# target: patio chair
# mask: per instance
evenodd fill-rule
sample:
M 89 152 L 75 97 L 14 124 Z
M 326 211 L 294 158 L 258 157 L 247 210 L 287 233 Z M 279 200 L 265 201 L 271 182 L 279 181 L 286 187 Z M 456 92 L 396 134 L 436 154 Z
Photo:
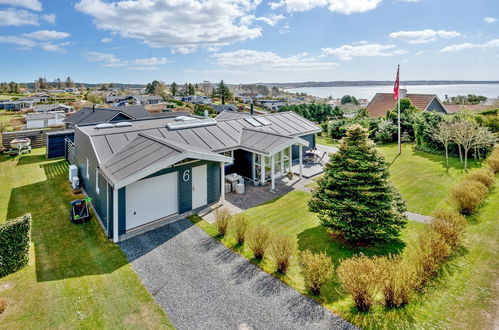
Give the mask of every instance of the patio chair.
M 324 152 L 323 153 L 319 160 L 318 161 L 319 164 L 323 165 L 323 164 L 325 157 L 327 154 L 328 153 Z

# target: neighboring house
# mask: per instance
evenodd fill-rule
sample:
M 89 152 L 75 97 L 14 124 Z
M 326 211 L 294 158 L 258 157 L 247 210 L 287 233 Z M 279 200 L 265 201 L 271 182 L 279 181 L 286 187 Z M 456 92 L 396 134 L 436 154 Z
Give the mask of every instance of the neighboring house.
M 238 107 L 236 105 L 232 104 L 227 104 L 221 105 L 211 104 L 210 107 L 217 113 L 221 113 L 225 111 L 237 111 L 238 109 Z
M 64 121 L 67 128 L 71 128 L 77 125 L 94 124 L 109 122 L 127 121 L 132 120 L 146 118 L 150 118 L 151 114 L 142 106 L 119 106 L 121 107 L 99 108 L 83 108 L 67 117 Z
M 92 199 L 92 203 L 107 235 L 116 242 L 138 232 L 198 211 L 214 203 L 224 200 L 225 174 L 237 173 L 251 180 L 270 182 L 270 187 L 275 188 L 275 179 L 286 174 L 292 166 L 291 158 L 300 158 L 302 146 L 315 146 L 315 134 L 321 131 L 320 127 L 292 112 L 283 112 L 273 114 L 225 120 L 187 116 L 171 118 L 153 118 L 115 124 L 83 125 L 75 127 L 75 162 L 79 170 L 80 181 L 85 191 Z
M 44 113 L 30 113 L 25 115 L 26 123 L 26 129 L 30 129 L 45 128 L 64 125 L 65 113 L 63 112 L 48 112 Z
M 266 108 L 270 110 L 276 111 L 286 104 L 284 100 L 261 100 L 257 101 L 261 104 L 261 106 Z
M 448 113 L 446 107 L 440 100 L 436 94 L 405 94 L 401 89 L 401 98 L 404 93 L 406 98 L 410 99 L 413 105 L 420 110 L 433 111 L 444 113 Z M 394 93 L 377 93 L 367 106 L 367 111 L 371 117 L 380 117 L 385 115 L 388 111 L 393 109 L 397 106 L 397 102 L 394 98 Z
M 190 95 L 188 96 L 180 96 L 178 100 L 195 104 L 204 104 L 208 105 L 212 103 L 212 102 L 211 98 L 204 96 L 200 96 Z
M 63 104 L 45 104 L 43 105 L 38 105 L 33 108 L 34 112 L 51 112 L 56 111 L 60 112 L 61 111 L 65 113 L 71 112 L 74 108 Z
M 163 102 L 163 98 L 160 96 L 148 96 L 134 95 L 130 97 L 138 104 L 144 105 L 148 105 L 159 104 Z
M 18 98 L 17 101 L 26 101 L 34 103 L 40 103 L 49 101 L 47 96 L 29 96 L 31 97 L 26 97 Z
M 32 101 L 21 101 L 17 100 L 15 101 L 0 101 L 0 109 L 3 109 L 11 111 L 16 111 L 30 108 L 34 105 Z

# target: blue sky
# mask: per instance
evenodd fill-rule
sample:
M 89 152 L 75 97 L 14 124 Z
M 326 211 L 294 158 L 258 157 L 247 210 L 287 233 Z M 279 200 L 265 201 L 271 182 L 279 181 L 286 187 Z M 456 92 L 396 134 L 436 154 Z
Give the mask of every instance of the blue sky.
M 246 0 L 131 0 L 125 1 L 83 0 L 68 1 L 54 0 L 0 0 L 0 81 L 32 81 L 41 76 L 51 80 L 70 76 L 74 81 L 94 83 L 109 82 L 145 83 L 155 79 L 167 82 L 195 82 L 224 80 L 231 83 L 350 80 L 393 80 L 397 65 L 401 64 L 401 80 L 450 79 L 483 80 L 499 80 L 499 1 L 495 0 Z

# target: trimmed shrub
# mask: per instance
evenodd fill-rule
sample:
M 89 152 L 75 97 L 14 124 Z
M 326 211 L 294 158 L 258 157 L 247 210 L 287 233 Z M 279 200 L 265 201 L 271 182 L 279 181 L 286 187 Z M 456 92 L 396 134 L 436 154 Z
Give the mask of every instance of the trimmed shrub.
M 408 259 L 412 261 L 416 268 L 416 277 L 415 287 L 421 288 L 434 276 L 441 265 L 451 254 L 451 249 L 440 234 L 432 230 L 427 230 L 418 236 L 418 240 L 415 248 L 413 252 L 414 255 Z
M 8 221 L 0 225 L 0 278 L 16 271 L 24 267 L 28 263 L 29 257 L 29 249 L 31 229 L 31 215 L 26 215 L 19 218 Z
M 281 273 L 286 273 L 290 263 L 290 259 L 296 250 L 296 244 L 294 240 L 290 237 L 286 235 L 282 234 L 275 234 L 272 238 L 271 245 L 270 243 L 272 257 L 273 257 L 277 265 L 277 271 Z
M 231 215 L 230 211 L 228 208 L 224 207 L 220 207 L 215 210 L 215 219 L 216 219 L 215 223 L 217 228 L 218 234 L 221 238 L 222 237 L 226 235 L 229 224 L 229 222 Z
M 399 257 L 387 256 L 389 257 L 381 257 L 376 260 L 376 264 L 378 268 L 380 289 L 383 294 L 383 302 L 386 307 L 399 307 L 409 302 L 414 292 L 414 288 L 416 279 L 416 273 L 414 268 L 406 260 Z
M 233 219 L 233 224 L 232 224 L 236 238 L 238 244 L 243 244 L 245 239 L 245 237 L 249 223 L 247 219 L 244 215 L 238 214 L 236 214 Z
M 484 169 L 479 169 L 469 173 L 466 177 L 466 179 L 480 182 L 486 186 L 488 188 L 489 188 L 493 185 L 495 180 L 494 174 L 491 169 L 482 168 Z
M 377 260 L 360 254 L 360 255 L 342 261 L 338 269 L 338 275 L 345 289 L 349 291 L 353 299 L 358 310 L 364 312 L 369 310 L 373 304 L 379 287 L 378 285 L 379 279 L 379 268 L 377 265 Z
M 485 196 L 488 190 L 486 186 L 482 183 L 477 181 L 465 180 L 459 184 L 455 185 L 452 190 L 450 194 L 451 200 L 456 207 L 459 212 L 464 215 L 469 215 L 473 213 L 473 212 L 480 203 Z
M 262 259 L 268 246 L 270 242 L 270 235 L 271 237 L 270 231 L 268 227 L 263 225 L 257 225 L 250 229 L 246 238 L 247 244 L 256 259 Z
M 324 283 L 330 279 L 333 275 L 333 266 L 330 257 L 324 252 L 316 254 L 312 253 L 310 250 L 306 250 L 300 253 L 300 263 L 302 268 L 302 272 L 304 279 L 305 284 L 308 289 L 315 295 L 320 294 L 320 290 Z
M 455 249 L 460 243 L 465 230 L 466 223 L 466 219 L 461 215 L 453 211 L 449 210 L 440 210 L 435 212 L 433 216 L 433 220 L 430 225 L 431 229 L 441 235 L 444 240 L 451 249 Z

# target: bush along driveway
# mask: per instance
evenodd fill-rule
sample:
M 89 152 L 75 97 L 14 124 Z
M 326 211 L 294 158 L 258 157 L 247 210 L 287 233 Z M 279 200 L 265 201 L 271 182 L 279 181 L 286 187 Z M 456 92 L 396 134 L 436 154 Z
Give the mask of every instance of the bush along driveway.
M 176 328 L 185 329 L 355 329 L 350 324 L 333 314 L 311 299 L 299 293 L 276 278 L 266 273 L 243 257 L 228 249 L 187 220 L 183 220 L 119 243 L 122 249 L 128 257 L 133 267 L 151 294 L 163 308 Z

